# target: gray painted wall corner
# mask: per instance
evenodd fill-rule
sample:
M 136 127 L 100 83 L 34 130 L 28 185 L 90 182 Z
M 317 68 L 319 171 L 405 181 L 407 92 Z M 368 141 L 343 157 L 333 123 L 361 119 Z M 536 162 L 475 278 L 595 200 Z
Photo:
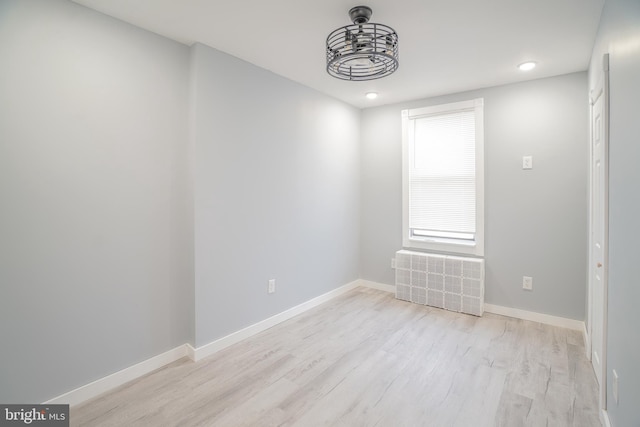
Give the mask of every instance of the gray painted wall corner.
M 192 48 L 192 76 L 196 86 L 191 108 L 194 113 L 195 186 L 196 344 L 201 346 L 338 287 L 358 278 L 359 189 L 359 110 L 220 51 L 198 44 Z M 276 293 L 267 295 L 267 281 L 276 278 Z
M 185 231 L 184 164 L 181 151 L 186 131 L 188 60 L 187 47 L 67 1 L 51 0 L 18 1 L 6 0 L 1 3 L 0 54 L 4 59 L 0 72 L 0 219 L 0 339 L 0 402 L 41 402 L 185 343 L 189 339 L 188 326 L 188 244 L 182 239 Z

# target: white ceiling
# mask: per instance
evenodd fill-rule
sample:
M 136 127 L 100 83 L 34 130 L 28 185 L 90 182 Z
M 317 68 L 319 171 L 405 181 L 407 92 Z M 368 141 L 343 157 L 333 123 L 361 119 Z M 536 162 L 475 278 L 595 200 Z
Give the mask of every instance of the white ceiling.
M 78 3 L 188 45 L 199 42 L 218 49 L 361 108 L 586 70 L 588 65 L 604 0 L 366 0 L 361 3 L 354 0 L 244 0 L 240 1 L 202 0 L 73 0 Z M 399 35 L 400 67 L 391 77 L 365 82 L 342 81 L 328 75 L 325 70 L 325 43 L 327 35 L 336 28 L 350 24 L 347 11 L 360 3 L 373 8 L 372 21 L 392 26 Z M 539 63 L 535 70 L 525 73 L 515 67 L 528 59 Z M 380 96 L 374 102 L 363 97 L 367 91 L 377 91 Z

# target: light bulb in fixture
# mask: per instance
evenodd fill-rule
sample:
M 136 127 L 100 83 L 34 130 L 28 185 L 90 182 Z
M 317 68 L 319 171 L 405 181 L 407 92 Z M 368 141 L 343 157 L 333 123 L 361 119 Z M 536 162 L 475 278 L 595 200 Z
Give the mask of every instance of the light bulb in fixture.
M 522 71 L 529 71 L 535 68 L 536 66 L 536 62 L 530 61 L 526 62 L 525 62 L 518 65 L 518 69 Z
M 393 40 L 391 36 L 386 36 L 385 41 L 385 48 L 384 53 L 386 53 L 388 55 L 393 56 L 394 52 L 393 51 L 394 46 L 393 44 Z
M 373 92 L 369 92 L 365 95 L 368 99 L 372 100 L 377 98 L 378 94 L 379 93 Z

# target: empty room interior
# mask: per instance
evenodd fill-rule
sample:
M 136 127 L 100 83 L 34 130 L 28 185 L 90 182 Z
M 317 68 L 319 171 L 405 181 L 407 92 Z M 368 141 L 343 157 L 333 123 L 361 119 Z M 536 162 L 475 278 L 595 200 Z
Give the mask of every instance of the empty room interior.
M 640 0 L 341 1 L 69 0 L 0 0 L 0 406 L 0 425 L 23 425 L 29 412 L 66 410 L 66 423 L 89 426 L 591 426 L 640 427 L 640 285 L 637 272 L 640 207 L 640 107 Z

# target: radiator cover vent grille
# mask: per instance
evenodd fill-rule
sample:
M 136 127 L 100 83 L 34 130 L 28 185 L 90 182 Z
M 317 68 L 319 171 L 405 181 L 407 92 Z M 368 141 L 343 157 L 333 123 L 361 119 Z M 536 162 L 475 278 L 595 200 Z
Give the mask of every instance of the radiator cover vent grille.
M 477 258 L 449 256 L 402 250 L 396 253 L 396 298 L 398 299 L 478 316 L 482 316 L 484 309 L 484 260 Z

